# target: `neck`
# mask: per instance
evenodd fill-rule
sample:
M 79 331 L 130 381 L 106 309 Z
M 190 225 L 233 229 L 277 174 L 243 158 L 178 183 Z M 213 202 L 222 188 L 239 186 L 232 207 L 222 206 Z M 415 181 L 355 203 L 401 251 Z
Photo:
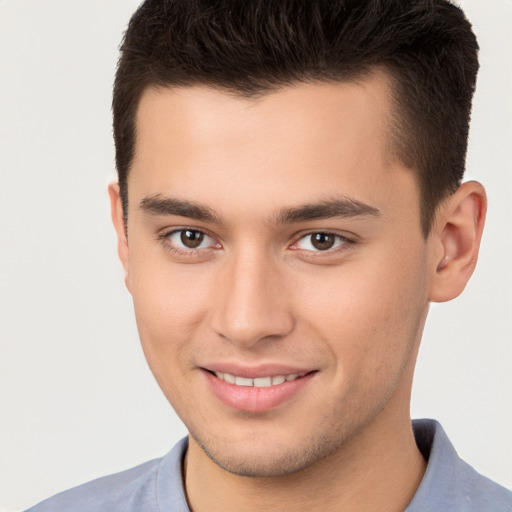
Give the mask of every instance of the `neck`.
M 299 472 L 287 476 L 259 478 L 234 475 L 222 469 L 209 459 L 191 437 L 186 463 L 186 485 L 188 501 L 193 512 L 257 512 L 262 510 L 283 512 L 304 510 L 333 511 L 346 510 L 361 512 L 378 510 L 383 512 L 403 511 L 414 495 L 424 473 L 426 464 L 416 445 L 409 417 L 399 423 L 386 421 L 384 411 L 334 454 Z

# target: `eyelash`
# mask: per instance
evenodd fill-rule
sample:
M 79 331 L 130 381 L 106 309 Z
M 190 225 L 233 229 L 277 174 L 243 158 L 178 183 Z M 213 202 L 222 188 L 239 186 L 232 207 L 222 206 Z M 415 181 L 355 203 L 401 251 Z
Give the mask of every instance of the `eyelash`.
M 312 231 L 301 235 L 289 246 L 290 250 L 307 252 L 310 258 L 324 257 L 341 252 L 347 251 L 355 245 L 355 241 L 350 239 L 343 235 L 330 231 L 322 231 Z M 173 229 L 158 236 L 158 237 L 164 248 L 172 253 L 180 256 L 191 257 L 199 256 L 204 251 L 212 248 L 212 246 L 194 249 L 195 248 L 184 249 L 177 247 L 169 242 L 170 237 L 175 234 L 181 233 L 185 231 L 191 231 L 195 233 L 199 233 L 214 240 L 214 238 L 202 229 L 184 227 L 177 229 Z M 300 241 L 317 234 L 320 234 L 335 237 L 336 241 L 342 243 L 333 249 L 319 250 L 316 251 L 298 248 L 297 246 Z M 217 242 L 213 248 L 217 249 L 222 246 Z
M 181 233 L 185 231 L 191 231 L 195 233 L 199 233 L 213 240 L 215 238 L 203 230 L 195 228 L 183 227 L 184 228 L 175 229 L 165 232 L 158 236 L 160 241 L 166 250 L 170 251 L 170 252 L 179 256 L 192 257 L 198 256 L 208 249 L 212 248 L 212 246 L 205 247 L 196 249 L 192 248 L 186 249 L 177 247 L 170 242 L 170 238 L 173 234 L 177 234 Z M 220 248 L 220 244 L 217 243 L 218 248 Z
M 319 230 L 306 233 L 297 238 L 297 241 L 290 245 L 291 250 L 303 251 L 308 252 L 310 258 L 325 257 L 342 252 L 346 251 L 354 246 L 355 242 L 345 236 L 335 232 L 329 231 L 321 231 Z M 338 246 L 324 250 L 316 250 L 301 249 L 297 246 L 299 242 L 318 234 L 335 237 L 335 243 L 340 242 Z

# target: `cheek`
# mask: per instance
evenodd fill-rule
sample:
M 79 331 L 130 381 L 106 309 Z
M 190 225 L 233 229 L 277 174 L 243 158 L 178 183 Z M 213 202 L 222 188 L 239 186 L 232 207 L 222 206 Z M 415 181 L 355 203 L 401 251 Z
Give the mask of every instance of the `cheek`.
M 130 287 L 133 299 L 138 329 L 144 352 L 153 371 L 157 371 L 159 365 L 165 365 L 165 361 L 176 360 L 182 357 L 205 314 L 208 302 L 207 297 L 207 287 L 205 272 L 200 272 L 195 265 L 173 265 L 163 258 L 152 258 L 150 254 L 134 254 L 130 270 Z
M 159 386 L 170 403 L 177 410 L 182 410 L 187 396 L 187 385 L 190 381 L 191 362 L 193 358 L 193 340 L 197 335 L 197 326 L 200 322 L 203 307 L 199 294 L 168 275 L 159 274 L 159 278 L 141 274 L 134 284 L 133 297 L 137 326 L 142 348 L 148 364 Z
M 427 291 L 422 269 L 422 257 L 420 253 L 400 259 L 390 251 L 389 255 L 383 252 L 379 257 L 372 257 L 333 270 L 331 274 L 316 282 L 316 287 L 305 285 L 300 288 L 315 290 L 298 300 L 307 306 L 303 313 L 310 323 L 319 329 L 332 354 L 332 359 L 338 365 L 337 372 L 342 375 L 350 374 L 356 380 L 376 381 L 372 374 L 394 373 L 402 368 L 419 338 L 427 305 Z

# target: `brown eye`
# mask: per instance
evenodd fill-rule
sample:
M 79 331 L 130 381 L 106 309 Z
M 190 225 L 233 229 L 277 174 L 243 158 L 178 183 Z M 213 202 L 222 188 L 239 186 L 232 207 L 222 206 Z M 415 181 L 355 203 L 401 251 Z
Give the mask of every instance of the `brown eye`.
M 186 229 L 188 230 L 181 230 L 180 235 L 180 239 L 183 245 L 187 248 L 192 249 L 196 248 L 200 246 L 204 239 L 204 233 L 197 231 Z
M 303 236 L 297 241 L 294 247 L 298 249 L 313 252 L 327 252 L 329 253 L 341 248 L 347 244 L 350 245 L 350 241 L 342 235 L 326 232 L 314 232 Z
M 160 236 L 162 240 L 164 247 L 172 252 L 182 255 L 186 253 L 189 256 L 201 254 L 205 255 L 205 251 L 208 251 L 221 248 L 221 245 L 214 239 L 200 229 L 182 228 L 164 234 Z
M 328 233 L 315 233 L 309 236 L 312 238 L 310 238 L 312 246 L 321 251 L 331 249 L 334 245 L 337 238 L 333 235 Z

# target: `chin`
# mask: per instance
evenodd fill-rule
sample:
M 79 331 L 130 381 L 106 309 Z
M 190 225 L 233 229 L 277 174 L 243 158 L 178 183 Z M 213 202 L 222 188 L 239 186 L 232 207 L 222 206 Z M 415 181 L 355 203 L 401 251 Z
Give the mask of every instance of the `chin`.
M 303 440 L 293 447 L 266 443 L 252 443 L 247 447 L 241 447 L 227 441 L 227 446 L 216 443 L 203 442 L 191 433 L 191 435 L 209 458 L 219 467 L 235 475 L 247 477 L 278 477 L 300 472 L 331 455 L 339 449 L 340 443 L 324 437 L 314 440 Z

